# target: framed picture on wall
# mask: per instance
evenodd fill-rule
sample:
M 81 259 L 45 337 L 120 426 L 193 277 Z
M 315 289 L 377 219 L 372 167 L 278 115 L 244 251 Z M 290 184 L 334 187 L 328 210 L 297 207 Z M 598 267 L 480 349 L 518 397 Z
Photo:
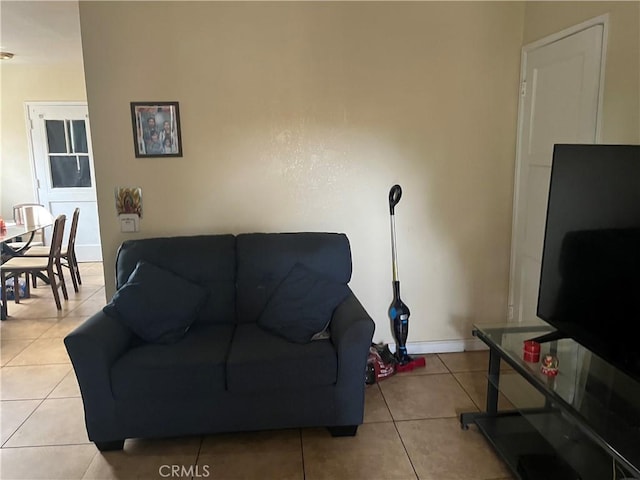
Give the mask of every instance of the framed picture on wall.
M 135 152 L 135 157 L 182 157 L 182 147 L 179 112 L 179 102 L 131 102 L 131 111 Z

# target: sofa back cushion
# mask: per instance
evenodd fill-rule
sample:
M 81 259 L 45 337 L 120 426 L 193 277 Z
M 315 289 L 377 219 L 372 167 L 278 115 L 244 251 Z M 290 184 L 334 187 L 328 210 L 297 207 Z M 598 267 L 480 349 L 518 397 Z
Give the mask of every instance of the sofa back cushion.
M 195 323 L 233 323 L 235 319 L 235 298 L 236 264 L 235 237 L 231 235 L 204 235 L 200 236 L 155 238 L 125 241 L 119 248 L 116 263 L 116 275 L 117 289 L 125 284 L 139 260 L 144 260 L 201 286 L 209 292 L 207 300 L 202 308 Z M 172 285 L 164 285 L 157 295 L 170 296 L 180 294 L 172 290 Z
M 297 262 L 331 280 L 346 284 L 351 278 L 352 268 L 350 246 L 346 235 L 334 233 L 255 233 L 237 235 L 237 281 L 236 302 L 237 319 L 238 323 L 249 323 L 257 321 L 274 291 Z

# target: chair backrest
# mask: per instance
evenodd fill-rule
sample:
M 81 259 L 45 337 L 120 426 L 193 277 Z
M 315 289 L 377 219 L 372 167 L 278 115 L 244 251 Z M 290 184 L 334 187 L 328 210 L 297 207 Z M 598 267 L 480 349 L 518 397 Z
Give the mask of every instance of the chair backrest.
M 53 231 L 49 254 L 49 267 L 60 258 L 62 243 L 64 232 L 64 228 L 66 220 L 66 215 L 59 215 L 54 222 Z
M 76 207 L 73 213 L 72 221 L 69 234 L 67 251 L 70 255 L 74 250 L 75 244 L 75 240 L 77 231 L 80 209 Z
M 36 203 L 21 203 L 13 206 L 13 219 L 17 225 L 23 225 L 25 222 L 25 218 L 24 207 L 39 207 L 44 209 L 44 205 Z

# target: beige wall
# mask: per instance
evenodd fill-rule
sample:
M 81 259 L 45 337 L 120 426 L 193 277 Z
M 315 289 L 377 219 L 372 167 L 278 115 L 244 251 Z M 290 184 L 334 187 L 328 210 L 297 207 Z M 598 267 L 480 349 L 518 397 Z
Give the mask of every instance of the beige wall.
M 605 84 L 603 142 L 640 142 L 638 2 L 420 3 L 265 3 L 83 3 L 81 9 L 105 261 L 109 266 L 120 242 L 127 238 L 212 232 L 327 230 L 347 232 L 355 255 L 352 286 L 378 324 L 376 340 L 391 341 L 386 312 L 391 297 L 387 194 L 392 183 L 401 183 L 406 193 L 396 212 L 403 298 L 412 310 L 410 342 L 468 338 L 471 322 L 504 319 L 507 291 L 512 182 L 520 46 L 606 12 L 611 15 Z M 24 101 L 80 101 L 86 99 L 81 65 L 39 67 L 5 64 L 1 66 L 1 116 L 0 213 L 9 217 L 11 204 L 34 197 L 24 118 Z M 149 99 L 180 101 L 185 155 L 183 159 L 134 159 L 128 102 Z M 117 185 L 143 186 L 145 213 L 140 234 L 120 235 L 113 206 L 113 188 Z M 113 271 L 106 267 L 107 283 L 112 293 Z
M 86 101 L 86 95 L 83 65 L 79 63 L 75 64 L 37 65 L 12 64 L 7 62 L 1 66 L 0 74 L 2 78 L 1 89 L 1 116 L 0 199 L 0 215 L 4 218 L 12 218 L 12 204 L 36 201 L 36 193 L 34 189 L 31 160 L 29 154 L 29 141 L 26 125 L 25 102 L 38 101 Z
M 526 44 L 603 14 L 609 13 L 609 31 L 607 43 L 604 89 L 602 143 L 640 143 L 640 2 L 526 2 L 523 40 Z
M 392 340 L 386 312 L 392 296 L 387 190 L 396 182 L 403 186 L 404 196 L 396 211 L 403 299 L 412 309 L 410 342 L 469 338 L 472 322 L 505 319 L 508 276 L 512 186 L 516 130 L 518 77 L 524 5 L 520 3 L 255 3 L 82 2 L 80 9 L 89 110 L 91 120 L 105 265 L 113 265 L 116 249 L 124 239 L 181 234 L 266 231 L 338 231 L 347 233 L 352 243 L 354 271 L 352 287 L 378 324 L 376 340 Z M 184 158 L 135 159 L 128 102 L 145 100 L 180 101 Z M 120 234 L 112 194 L 115 186 L 139 186 L 143 188 L 144 212 L 140 234 Z M 106 267 L 107 295 L 112 294 L 113 270 Z

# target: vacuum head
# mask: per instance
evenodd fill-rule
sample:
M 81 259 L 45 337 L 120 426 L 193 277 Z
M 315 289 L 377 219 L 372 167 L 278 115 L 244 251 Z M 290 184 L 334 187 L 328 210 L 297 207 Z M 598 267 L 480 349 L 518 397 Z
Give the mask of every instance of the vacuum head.
M 417 368 L 426 367 L 426 361 L 424 357 L 418 357 L 414 358 L 410 357 L 407 363 L 402 364 L 398 363 L 396 365 L 396 372 L 404 372 L 411 371 Z

